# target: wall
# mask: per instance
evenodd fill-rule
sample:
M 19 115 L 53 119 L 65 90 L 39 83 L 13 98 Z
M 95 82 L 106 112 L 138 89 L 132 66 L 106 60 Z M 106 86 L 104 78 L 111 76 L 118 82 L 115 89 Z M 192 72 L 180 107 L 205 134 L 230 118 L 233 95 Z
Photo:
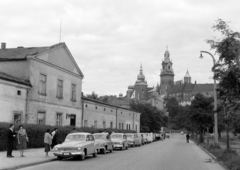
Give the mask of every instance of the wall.
M 29 87 L 19 84 L 8 81 L 2 80 L 0 78 L 0 101 L 1 105 L 0 110 L 0 118 L 1 122 L 8 122 L 13 123 L 14 118 L 14 112 L 16 112 L 21 113 L 22 121 L 21 123 L 24 123 L 25 119 L 26 98 L 26 90 Z M 21 91 L 21 95 L 19 95 L 18 96 L 17 91 Z
M 131 111 L 127 109 L 116 107 L 112 105 L 101 103 L 98 102 L 90 99 L 82 99 L 83 105 L 83 126 L 84 124 L 84 120 L 87 120 L 87 126 L 90 127 L 94 127 L 94 122 L 97 120 L 98 124 L 97 128 L 104 128 L 103 126 L 103 121 L 107 122 L 106 123 L 106 127 L 105 128 L 110 128 L 110 122 L 113 122 L 113 128 L 122 129 L 122 125 L 123 125 L 123 129 L 127 129 L 126 125 L 129 124 L 131 129 L 132 130 L 136 130 L 136 124 L 138 133 L 140 130 L 140 113 L 138 113 Z M 119 127 L 119 123 L 121 123 L 121 127 Z
M 80 127 L 81 125 L 82 114 L 81 111 L 81 99 L 82 79 L 78 76 L 65 71 L 65 70 L 60 69 L 41 61 L 33 59 L 29 59 L 31 60 L 30 65 L 30 81 L 33 87 L 30 91 L 29 94 L 30 107 L 29 110 L 29 120 L 28 118 L 29 123 L 37 123 L 37 114 L 39 110 L 46 111 L 46 124 L 52 125 L 56 125 L 56 113 L 58 112 L 63 113 L 63 125 L 70 125 L 68 120 L 64 119 L 65 115 L 70 113 L 76 115 L 76 126 Z M 46 95 L 47 96 L 39 94 L 39 88 L 40 74 L 44 74 L 47 76 Z M 57 79 L 63 80 L 63 98 L 61 99 L 57 98 Z M 76 84 L 76 101 L 71 101 L 71 83 Z

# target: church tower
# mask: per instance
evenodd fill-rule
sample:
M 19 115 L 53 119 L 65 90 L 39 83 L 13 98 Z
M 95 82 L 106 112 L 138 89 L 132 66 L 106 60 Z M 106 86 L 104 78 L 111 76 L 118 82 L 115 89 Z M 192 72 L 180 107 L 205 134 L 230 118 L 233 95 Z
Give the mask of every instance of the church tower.
M 137 79 L 134 86 L 134 98 L 139 101 L 146 101 L 147 99 L 147 92 L 148 94 L 147 88 L 148 84 L 147 86 L 147 80 L 146 82 L 145 77 L 143 73 L 142 64 L 141 64 L 140 68 L 140 72 L 138 76 L 137 75 Z
M 171 89 L 174 84 L 174 72 L 172 66 L 173 64 L 171 60 L 170 59 L 170 54 L 168 50 L 168 48 L 167 48 L 164 54 L 164 60 L 162 62 L 162 67 L 160 77 L 160 95 L 168 94 L 166 93 Z

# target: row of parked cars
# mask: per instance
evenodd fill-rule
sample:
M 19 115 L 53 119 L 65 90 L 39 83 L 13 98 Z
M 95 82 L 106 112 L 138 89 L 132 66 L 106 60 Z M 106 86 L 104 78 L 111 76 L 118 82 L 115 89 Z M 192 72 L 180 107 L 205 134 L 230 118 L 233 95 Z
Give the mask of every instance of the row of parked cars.
M 112 153 L 114 149 L 121 149 L 119 150 L 127 149 L 130 147 L 139 147 L 145 144 L 150 143 L 157 140 L 160 140 L 164 137 L 160 134 L 148 133 L 112 133 L 111 135 L 108 133 L 97 133 L 93 134 L 89 133 L 78 132 L 76 133 L 72 133 L 66 136 L 65 140 L 62 144 L 56 145 L 53 149 L 53 153 L 56 157 L 57 155 L 58 160 L 62 160 L 64 158 L 72 157 L 76 157 L 80 159 L 80 160 L 84 160 L 87 155 L 93 155 L 93 157 L 96 157 L 98 153 L 106 154 L 106 152 L 108 152 Z

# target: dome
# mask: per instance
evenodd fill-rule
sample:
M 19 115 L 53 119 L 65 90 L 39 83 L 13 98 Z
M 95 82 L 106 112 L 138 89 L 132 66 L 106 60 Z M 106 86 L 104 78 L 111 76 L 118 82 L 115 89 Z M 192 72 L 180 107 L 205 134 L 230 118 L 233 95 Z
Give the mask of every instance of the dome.
M 134 89 L 134 86 L 133 85 L 129 85 L 128 88 L 129 89 Z
M 143 81 L 145 80 L 145 77 L 142 73 L 142 72 L 138 75 L 137 79 Z

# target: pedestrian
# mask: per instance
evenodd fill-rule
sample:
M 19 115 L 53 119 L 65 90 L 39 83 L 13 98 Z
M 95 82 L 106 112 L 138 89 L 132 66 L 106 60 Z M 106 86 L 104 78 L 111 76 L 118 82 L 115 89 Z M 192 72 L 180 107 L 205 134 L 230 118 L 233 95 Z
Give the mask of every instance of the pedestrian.
M 10 124 L 9 129 L 7 131 L 7 157 L 10 158 L 14 157 L 12 154 L 13 146 L 14 148 L 14 143 L 16 135 L 17 134 L 13 131 L 14 129 L 14 124 Z
M 17 133 L 18 147 L 20 152 L 20 156 L 22 157 L 26 157 L 22 154 L 24 153 L 24 149 L 28 148 L 27 147 L 28 138 L 27 133 L 22 124 L 21 126 L 20 124 L 19 129 Z
M 187 143 L 189 143 L 189 137 L 190 139 L 189 131 L 186 136 Z
M 52 137 L 52 143 L 51 147 L 53 150 L 54 146 L 58 145 L 57 144 L 57 136 L 58 138 L 57 132 L 57 128 L 54 128 L 54 131 L 51 133 Z
M 45 147 L 46 157 L 48 157 L 48 152 L 50 151 L 50 147 L 52 143 L 52 137 L 50 133 L 50 131 L 51 130 L 47 129 L 44 136 L 44 143 Z

